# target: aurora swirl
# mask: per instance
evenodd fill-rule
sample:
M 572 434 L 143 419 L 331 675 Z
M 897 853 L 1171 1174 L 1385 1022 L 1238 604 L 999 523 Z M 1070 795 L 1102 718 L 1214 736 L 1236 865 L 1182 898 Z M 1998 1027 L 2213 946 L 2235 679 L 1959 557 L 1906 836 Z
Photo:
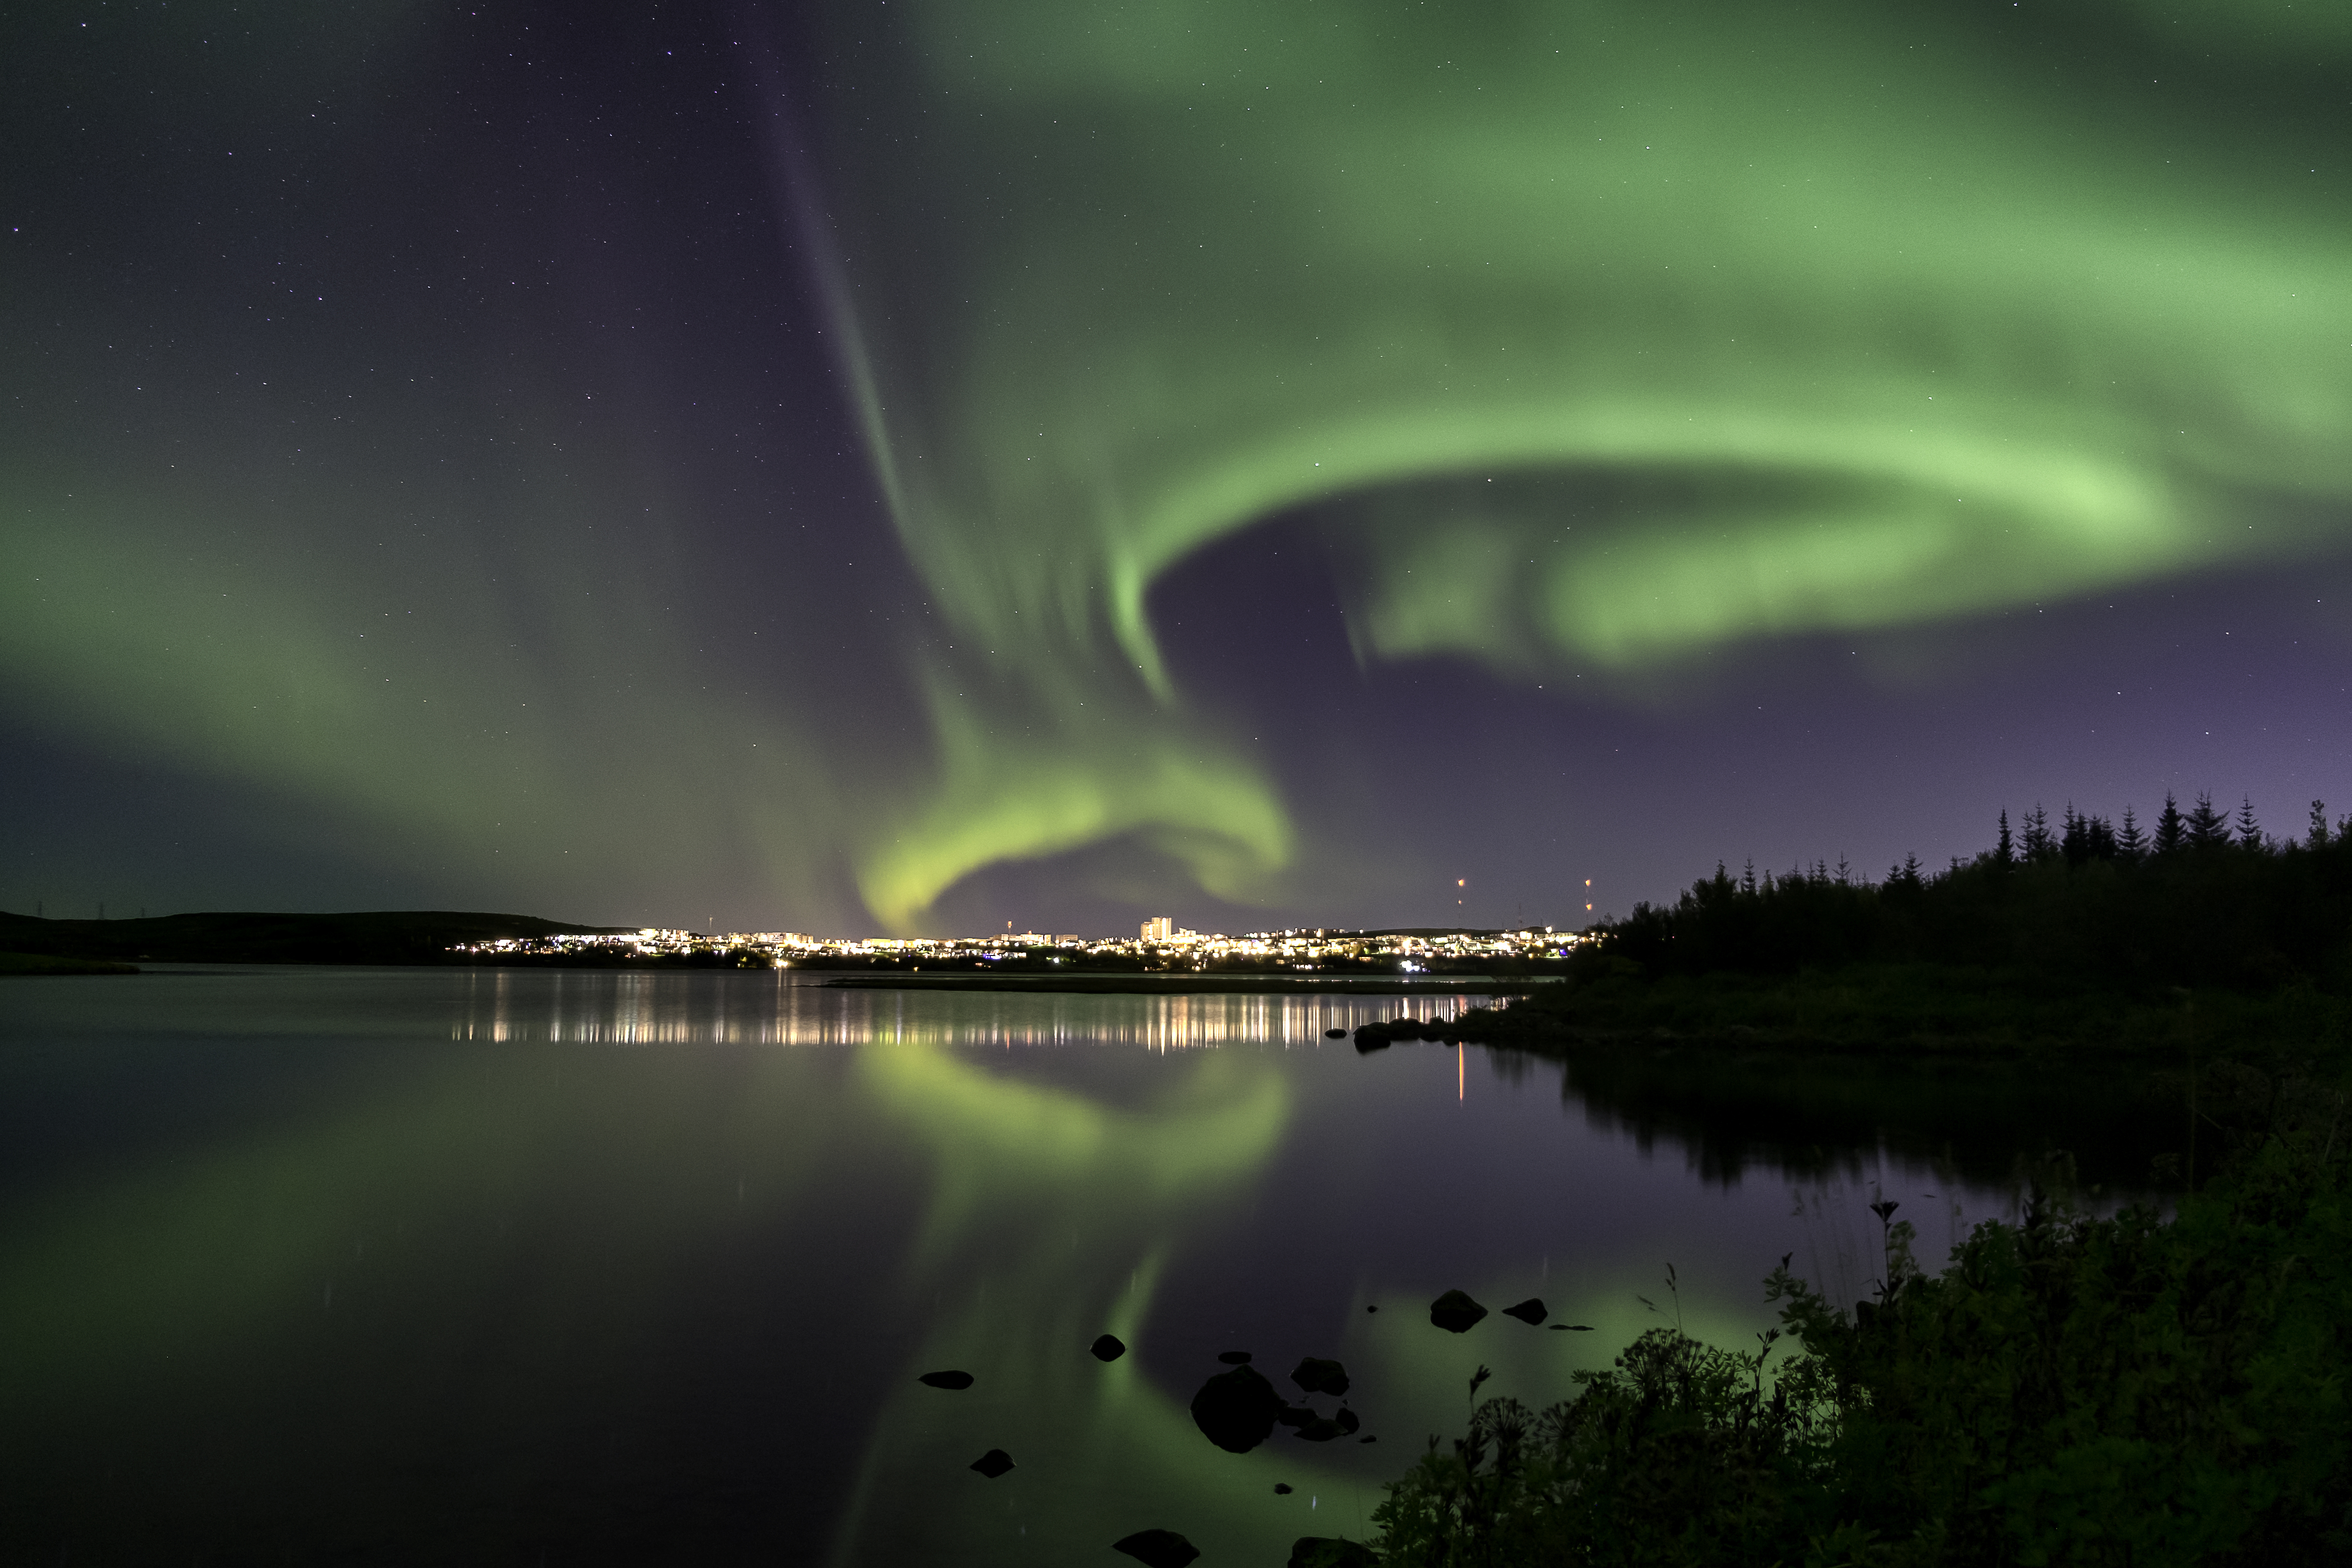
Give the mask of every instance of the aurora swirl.
M 772 922 L 930 927 L 974 879 L 1125 844 L 1228 906 L 1305 910 L 1333 900 L 1367 837 L 1171 663 L 1153 596 L 1197 562 L 1272 526 L 1319 541 L 1360 669 L 1475 667 L 1498 690 L 1580 689 L 1600 705 L 1811 639 L 1927 632 L 1999 643 L 2003 615 L 2337 559 L 2352 477 L 2352 243 L 2340 106 L 2352 27 L 2326 8 L 2105 0 L 2033 6 L 1362 5 L 920 3 L 611 25 L 520 13 L 504 30 L 388 4 L 351 37 L 126 21 L 112 77 L 56 9 L 11 26 L 56 68 L 19 114 L 94 118 L 112 152 L 31 129 L 10 391 L 30 414 L 12 460 L 0 691 L 43 742 L 201 782 L 248 816 L 287 806 L 363 867 L 462 863 L 400 885 L 633 911 L 718 879 Z M 98 171 L 155 166 L 110 206 Z M 182 107 L 173 127 L 139 120 L 142 92 Z

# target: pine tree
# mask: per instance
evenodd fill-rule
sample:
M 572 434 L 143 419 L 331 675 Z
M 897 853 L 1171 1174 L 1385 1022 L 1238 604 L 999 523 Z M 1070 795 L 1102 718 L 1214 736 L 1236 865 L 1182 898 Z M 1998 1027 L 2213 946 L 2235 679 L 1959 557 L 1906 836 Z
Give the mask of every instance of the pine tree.
M 1906 888 L 1917 889 L 1922 884 L 1919 862 L 1915 853 L 1907 853 L 1900 873 L 1902 883 Z
M 2201 791 L 2187 819 L 2188 837 L 2191 847 L 2206 849 L 2227 845 L 2230 837 L 2229 818 L 2212 804 L 2210 791 Z
M 2083 819 L 2087 852 L 2090 858 L 2099 859 L 2114 859 L 2118 853 L 2118 843 L 2115 829 L 2105 818 L 2089 815 Z
M 2324 848 L 2329 841 L 2328 823 L 2324 801 L 2315 799 L 2311 805 L 2306 847 L 2315 850 Z
M 2134 810 L 2127 805 L 2123 814 L 2121 830 L 2117 838 L 2117 847 L 2125 857 L 2137 859 L 2147 851 L 2147 841 L 2137 823 Z
M 2182 848 L 2187 837 L 2185 818 L 2179 809 L 2173 794 L 2168 791 L 2164 807 L 2158 820 L 2154 841 L 2156 852 L 2160 855 L 2171 854 Z
M 2067 863 L 2073 867 L 2080 867 L 2090 856 L 2086 820 L 2078 816 L 2069 801 L 2063 811 L 2060 848 Z
M 1754 896 L 1758 890 L 1758 881 L 1752 856 L 1747 860 L 1742 881 L 1742 890 L 1745 895 Z
M 1998 837 L 1994 860 L 1999 866 L 2006 868 L 2014 864 L 2015 857 L 2011 827 L 2005 808 L 2000 814 Z
M 2038 804 L 2025 819 L 2023 844 L 2025 857 L 2029 861 L 2039 862 L 2052 858 L 2056 852 L 2056 841 L 2049 827 L 2045 808 Z

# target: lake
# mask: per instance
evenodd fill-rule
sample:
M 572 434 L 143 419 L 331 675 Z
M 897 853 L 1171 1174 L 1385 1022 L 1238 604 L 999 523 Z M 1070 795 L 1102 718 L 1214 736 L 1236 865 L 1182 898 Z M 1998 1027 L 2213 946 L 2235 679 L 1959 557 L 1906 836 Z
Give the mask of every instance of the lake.
M 1876 1196 L 1899 1200 L 1932 1267 L 1976 1219 L 2010 1214 L 2031 1161 L 2064 1147 L 2095 1203 L 2133 1189 L 2175 1130 L 2095 1086 L 1948 1068 L 1893 1075 L 1643 1053 L 1561 1063 L 1422 1043 L 1362 1055 L 1327 1029 L 1453 1011 L 1471 999 L 829 991 L 795 973 L 281 969 L 0 981 L 0 1558 L 10 1562 L 1122 1563 L 1108 1542 L 1150 1526 L 1181 1531 L 1215 1564 L 1279 1563 L 1300 1534 L 1367 1534 L 1381 1485 L 1468 1417 L 1471 1383 L 1541 1405 L 1661 1322 L 1738 1346 L 1774 1321 L 1759 1283 L 1780 1259 L 1851 1300 L 1881 1271 Z M 1313 1444 L 1284 1428 L 1243 1455 L 1206 1442 L 1187 1405 L 1239 1350 L 1290 1399 L 1332 1415 L 1288 1379 L 1302 1356 L 1340 1360 L 1359 1432 Z M 1432 1327 L 1431 1300 L 1456 1288 L 1496 1311 L 1461 1336 Z M 1531 1327 L 1498 1310 L 1533 1296 L 1549 1317 Z M 1016 1467 L 993 1479 L 968 1468 L 992 1448 Z M 1106 1331 L 1131 1348 L 1108 1363 L 1087 1350 Z M 961 1391 L 916 1381 L 950 1368 L 974 1379 Z

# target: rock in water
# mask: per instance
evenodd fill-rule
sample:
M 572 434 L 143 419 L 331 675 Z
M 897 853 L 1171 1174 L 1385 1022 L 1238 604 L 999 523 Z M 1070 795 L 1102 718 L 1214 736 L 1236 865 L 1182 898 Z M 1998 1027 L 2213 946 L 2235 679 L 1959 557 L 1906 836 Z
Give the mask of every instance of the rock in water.
M 1301 1440 L 1317 1443 L 1331 1441 L 1346 1434 L 1345 1430 L 1337 1421 L 1323 1417 L 1314 1417 L 1297 1429 L 1297 1435 Z
M 1539 1298 L 1532 1298 L 1502 1310 L 1505 1315 L 1511 1316 L 1532 1326 L 1540 1325 L 1548 1316 L 1546 1306 Z
M 1220 1362 L 1231 1365 L 1249 1364 L 1254 1359 L 1252 1352 L 1245 1351 L 1228 1351 L 1219 1354 L 1217 1358 Z
M 929 1386 L 948 1390 L 962 1390 L 972 1386 L 974 1379 L 971 1373 L 958 1370 L 942 1370 L 921 1374 L 919 1381 Z
M 1308 1357 L 1303 1359 L 1291 1375 L 1294 1383 L 1307 1394 L 1324 1393 L 1336 1397 L 1345 1395 L 1350 1384 L 1342 1364 L 1339 1361 Z
M 1239 1366 L 1207 1380 L 1192 1400 L 1190 1409 L 1197 1426 L 1213 1444 L 1231 1453 L 1247 1453 L 1265 1441 L 1285 1407 L 1270 1384 L 1251 1366 Z
M 1301 1537 L 1295 1542 L 1286 1568 L 1379 1568 L 1380 1559 L 1364 1544 L 1338 1538 Z
M 1150 1568 L 1183 1568 L 1200 1556 L 1199 1552 L 1184 1536 L 1171 1531 L 1153 1529 L 1133 1533 L 1113 1543 L 1114 1550 L 1135 1558 Z
M 1381 1026 L 1377 1025 L 1367 1025 L 1358 1030 L 1355 1037 L 1355 1047 L 1360 1055 L 1389 1048 L 1392 1041 Z
M 1324 1032 L 1327 1038 L 1345 1038 L 1348 1035 L 1348 1030 L 1342 1027 L 1330 1027 Z
M 992 1448 L 971 1464 L 971 1468 L 992 1479 L 997 1479 L 1015 1467 L 1014 1462 L 1006 1452 L 999 1448 Z
M 1463 1333 L 1474 1327 L 1487 1315 L 1487 1310 L 1460 1289 L 1450 1289 L 1433 1302 L 1430 1313 L 1430 1321 L 1435 1326 L 1454 1333 Z
M 1124 1354 L 1127 1348 L 1121 1341 L 1110 1334 L 1105 1332 L 1091 1343 L 1090 1352 L 1097 1359 L 1105 1363 L 1115 1361 Z
M 1273 1489 L 1276 1495 L 1290 1495 L 1294 1489 L 1288 1483 L 1276 1482 Z

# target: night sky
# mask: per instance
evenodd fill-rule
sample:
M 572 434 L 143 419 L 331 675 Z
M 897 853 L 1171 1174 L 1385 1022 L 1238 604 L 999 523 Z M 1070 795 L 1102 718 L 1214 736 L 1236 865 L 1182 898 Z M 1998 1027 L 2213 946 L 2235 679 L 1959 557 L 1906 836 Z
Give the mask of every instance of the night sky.
M 2282 0 L 1412 4 L 1396 0 L 900 0 L 813 5 L 26 3 L 0 13 L 0 908 L 79 916 L 213 909 L 479 908 L 614 923 L 832 931 L 1116 931 L 1160 911 L 1198 928 L 1584 921 L 1714 869 L 1973 854 L 2002 807 L 2152 812 L 2203 790 L 2298 833 L 2315 796 L 2352 813 L 2352 7 Z

